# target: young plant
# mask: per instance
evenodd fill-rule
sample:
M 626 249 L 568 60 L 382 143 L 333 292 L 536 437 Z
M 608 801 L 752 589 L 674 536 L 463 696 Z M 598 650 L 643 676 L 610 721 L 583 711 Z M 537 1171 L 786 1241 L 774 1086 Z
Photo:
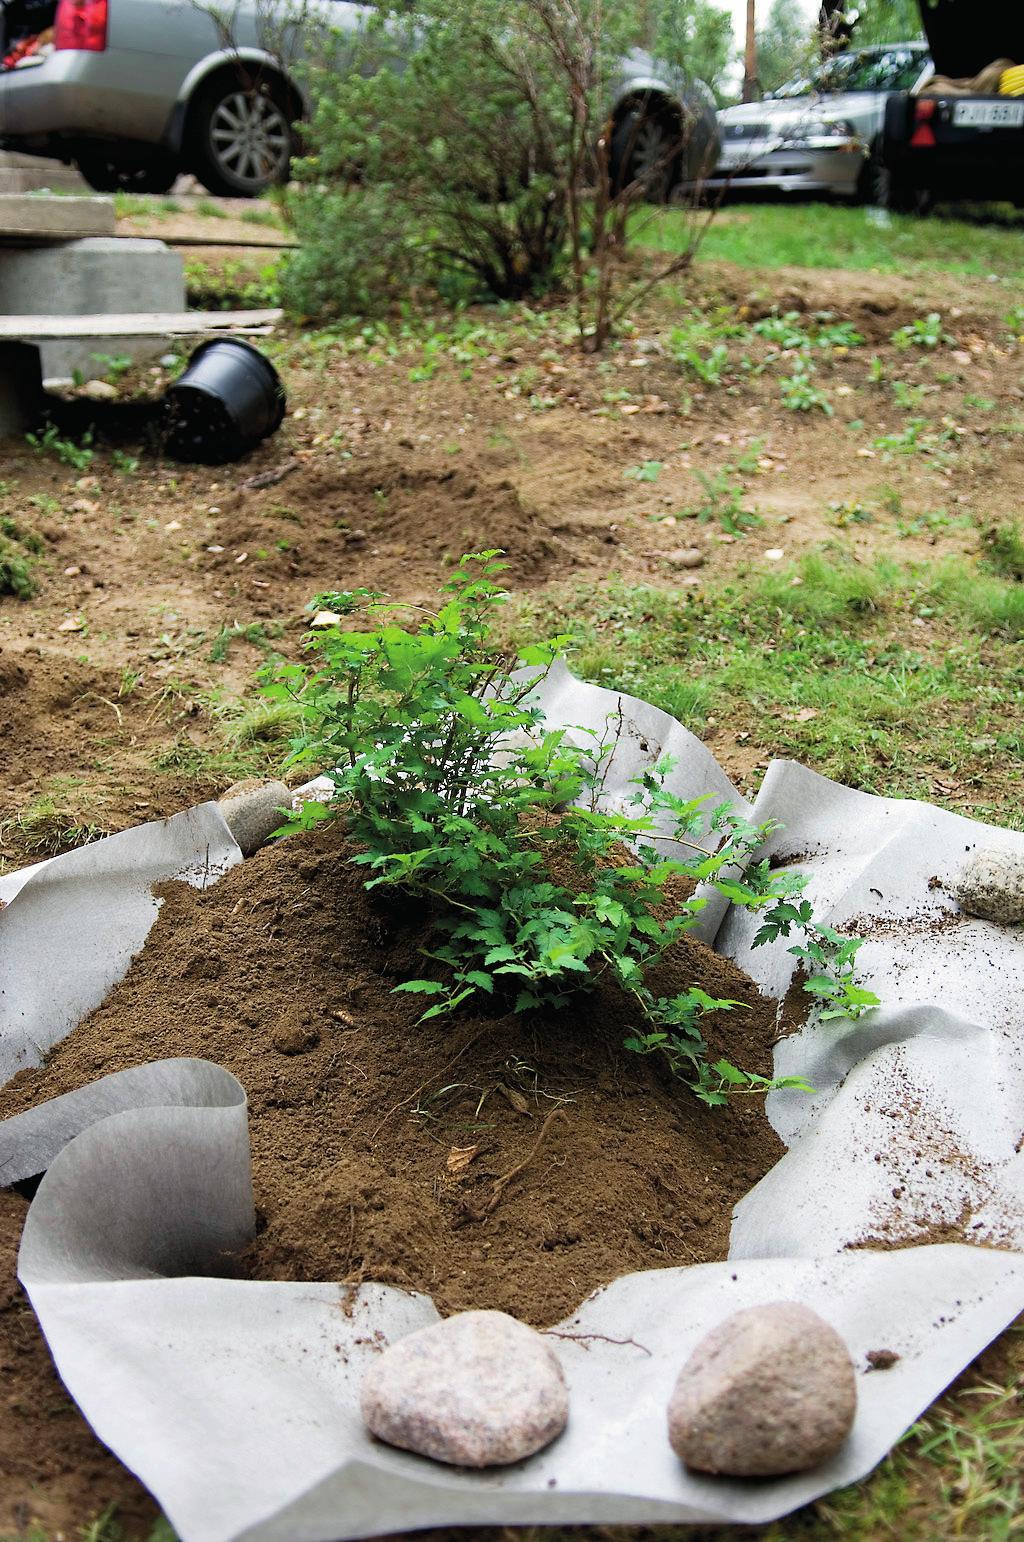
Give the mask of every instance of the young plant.
M 91 430 L 86 431 L 77 445 L 73 440 L 61 436 L 56 425 L 51 423 L 38 434 L 32 432 L 26 433 L 26 440 L 37 454 L 53 454 L 62 463 L 77 471 L 86 471 L 92 461 L 94 453 L 92 447 L 93 435 Z
M 783 405 L 790 411 L 809 412 L 817 408 L 827 416 L 833 416 L 833 408 L 822 390 L 813 384 L 811 377 L 814 367 L 809 361 L 801 357 L 797 359 L 792 376 L 781 378 L 780 386 Z
M 698 337 L 693 331 L 676 327 L 669 333 L 668 346 L 671 356 L 678 365 L 686 370 L 707 386 L 717 387 L 722 384 L 730 363 L 728 347 L 722 342 L 714 343 L 706 353 L 702 352 Z
M 658 1053 L 704 1103 L 721 1103 L 732 1093 L 805 1085 L 796 1078 L 773 1083 L 720 1061 L 710 1065 L 701 1023 L 706 1014 L 736 1007 L 693 986 L 671 997 L 656 995 L 650 973 L 694 924 L 706 901 L 696 893 L 668 908 L 669 885 L 681 878 L 712 885 L 734 903 L 762 911 L 784 936 L 802 880 L 753 859 L 772 825 L 752 826 L 726 805 L 707 814 L 704 799 L 683 800 L 665 786 L 672 763 L 666 759 L 635 778 L 626 811 L 600 810 L 601 790 L 622 724 L 612 725 L 608 735 L 547 727 L 533 694 L 568 638 L 559 636 L 514 655 L 495 648 L 491 620 L 503 600 L 495 551 L 463 558 L 445 586 L 444 602 L 436 612 L 413 606 L 409 625 L 399 623 L 400 607 L 365 589 L 320 595 L 308 646 L 318 657 L 314 667 L 281 662 L 265 671 L 268 698 L 293 703 L 303 725 L 288 762 L 327 767 L 337 792 L 330 806 L 310 802 L 282 831 L 304 830 L 342 811 L 370 889 L 390 885 L 421 900 L 430 919 L 429 974 L 396 987 L 428 998 L 423 1020 L 451 1012 L 474 996 L 493 999 L 499 1012 L 558 1008 L 603 978 L 613 982 L 635 1003 L 636 1028 L 625 1044 L 639 1054 Z M 836 1002 L 846 998 L 855 1012 L 868 1007 L 843 991 L 850 960 L 837 946 Z M 810 947 L 826 934 L 808 931 L 801 909 L 795 917 Z M 557 875 L 568 868 L 579 876 L 571 886 Z
M 697 470 L 696 475 L 705 495 L 704 500 L 692 512 L 701 523 L 717 520 L 725 533 L 735 536 L 742 536 L 750 529 L 763 522 L 760 515 L 743 507 L 745 490 L 741 483 L 732 481 L 732 474 L 736 468 L 727 465 L 719 472 L 712 475 Z
M 656 482 L 664 464 L 659 461 L 646 461 L 640 465 L 626 469 L 623 474 L 626 478 L 642 482 Z
M 943 333 L 941 315 L 935 311 L 922 318 L 918 318 L 910 323 L 895 330 L 890 337 L 894 347 L 905 350 L 914 347 L 933 349 L 943 342 L 948 340 Z

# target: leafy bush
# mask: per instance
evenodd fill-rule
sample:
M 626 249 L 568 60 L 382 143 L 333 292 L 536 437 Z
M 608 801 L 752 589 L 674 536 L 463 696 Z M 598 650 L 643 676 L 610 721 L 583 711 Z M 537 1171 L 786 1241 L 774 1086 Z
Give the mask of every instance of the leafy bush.
M 658 10 L 678 12 L 676 26 L 696 38 L 699 5 L 660 0 L 650 13 L 635 0 L 611 9 L 589 0 L 423 0 L 412 13 L 402 0 L 383 0 L 355 36 L 326 36 L 307 74 L 315 106 L 289 207 L 304 249 L 286 265 L 282 283 L 285 302 L 306 314 L 379 312 L 412 287 L 431 284 L 449 298 L 494 297 L 518 301 L 567 283 L 574 292 L 581 334 L 600 347 L 611 324 L 618 257 L 626 240 L 628 207 L 681 160 L 706 152 L 707 110 L 658 119 L 671 125 L 661 163 L 626 181 L 620 167 L 631 165 L 645 103 L 614 124 L 606 119 L 620 63 Z M 692 261 L 696 238 L 666 269 L 675 273 Z
M 412 980 L 397 988 L 433 998 L 423 1017 L 448 1013 L 476 994 L 496 999 L 499 1011 L 556 1008 L 606 974 L 636 1001 L 637 1029 L 625 1043 L 639 1054 L 657 1053 L 708 1105 L 724 1102 L 730 1091 L 760 1092 L 775 1084 L 723 1061 L 709 1064 L 700 1019 L 737 1003 L 712 999 L 696 986 L 671 998 L 654 995 L 649 973 L 694 924 L 706 901 L 698 895 L 665 906 L 678 879 L 709 883 L 734 903 L 765 911 L 758 945 L 801 931 L 804 942 L 792 949 L 813 969 L 806 988 L 821 1001 L 823 1016 L 858 1015 L 878 1003 L 852 981 L 858 945 L 815 923 L 798 875 L 772 870 L 754 855 L 773 826 L 753 826 L 724 804 L 708 816 L 703 799 L 681 800 L 665 786 L 672 762 L 665 758 L 633 781 L 632 812 L 598 812 L 597 803 L 622 722 L 610 725 L 607 736 L 548 729 L 530 698 L 567 638 L 523 649 L 519 662 L 493 645 L 490 618 L 505 598 L 495 582 L 501 569 L 493 552 L 461 559 L 436 614 L 415 606 L 409 627 L 396 620 L 397 607 L 368 590 L 320 595 L 319 629 L 307 638 L 317 664 L 278 664 L 269 671 L 268 697 L 295 702 L 304 724 L 289 761 L 329 767 L 338 793 L 332 805 L 308 803 L 285 831 L 304 829 L 343 810 L 370 888 L 393 885 L 431 906 L 434 977 Z M 557 876 L 568 865 L 580 878 L 576 888 Z

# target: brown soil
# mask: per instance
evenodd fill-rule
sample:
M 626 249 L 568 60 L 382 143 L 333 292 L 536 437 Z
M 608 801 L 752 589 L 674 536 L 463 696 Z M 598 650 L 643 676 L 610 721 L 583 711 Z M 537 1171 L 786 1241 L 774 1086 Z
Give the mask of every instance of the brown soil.
M 726 1256 L 732 1206 L 781 1156 L 783 1148 L 754 1098 L 710 1112 L 653 1064 L 621 1049 L 635 1019 L 622 992 L 601 984 L 578 1006 L 528 1021 L 510 1015 L 415 1024 L 422 1004 L 392 988 L 421 971 L 422 919 L 366 895 L 339 826 L 258 853 L 205 894 L 169 884 L 154 931 L 123 983 L 38 1069 L 23 1071 L 0 1091 L 0 1118 L 118 1070 L 170 1055 L 209 1057 L 238 1075 L 248 1094 L 259 1228 L 246 1258 L 223 1261 L 225 1272 L 261 1279 L 383 1281 L 431 1293 L 443 1311 L 492 1306 L 544 1325 L 567 1315 L 590 1291 L 627 1271 L 706 1262 Z M 17 1474 L 18 1499 L 35 1513 L 30 1484 L 45 1481 L 55 1459 L 84 1516 L 97 1493 L 117 1497 L 122 1482 L 61 1397 L 26 1303 L 11 1288 L 0 1318 L 0 1363 L 18 1419 L 0 1422 L 0 1469 Z M 776 1009 L 731 962 L 694 941 L 679 947 L 661 968 L 657 989 L 672 993 L 689 983 L 747 1006 L 708 1020 L 712 1049 L 750 1070 L 769 1073 Z M 11 1253 L 27 1202 L 8 1193 L 0 1211 Z M 52 1429 L 57 1416 L 74 1430 L 68 1443 Z
M 116 1502 L 119 1518 L 128 1536 L 145 1535 L 160 1511 L 130 1473 L 97 1441 L 59 1381 L 30 1305 L 15 1281 L 16 1257 L 28 1202 L 20 1193 L 0 1190 L 0 1536 L 22 1535 L 35 1525 L 48 1537 L 78 1527 Z
M 248 1265 L 255 1277 L 283 1279 L 378 1279 L 430 1292 L 443 1310 L 496 1306 L 541 1325 L 567 1314 L 589 1291 L 626 1271 L 725 1257 L 732 1205 L 783 1153 L 757 1099 L 710 1112 L 649 1062 L 621 1049 L 622 1039 L 638 1024 L 629 1000 L 613 986 L 600 984 L 581 1004 L 546 1016 L 444 1019 L 416 1026 L 423 1002 L 392 989 L 423 970 L 419 920 L 367 897 L 337 829 L 259 853 L 204 896 L 179 884 L 168 886 L 157 926 L 125 981 L 52 1055 L 44 1068 L 22 1072 L 0 1092 L 1 1117 L 114 1071 L 170 1055 L 209 1057 L 238 1076 L 249 1095 L 255 1180 L 262 1225 Z M 709 1027 L 714 1050 L 748 1069 L 769 1073 L 776 1007 L 728 960 L 691 941 L 663 965 L 657 989 L 672 992 L 695 980 L 710 994 L 744 1001 L 748 1009 L 720 1015 Z M 550 1113 L 558 1109 L 537 1152 L 489 1210 L 496 1182 L 530 1155 Z

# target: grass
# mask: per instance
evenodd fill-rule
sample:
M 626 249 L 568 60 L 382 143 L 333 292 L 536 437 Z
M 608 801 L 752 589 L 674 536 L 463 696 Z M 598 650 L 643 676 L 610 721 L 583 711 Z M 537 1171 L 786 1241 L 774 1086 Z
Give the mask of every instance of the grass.
M 704 595 L 610 582 L 600 586 L 575 585 L 535 603 L 523 620 L 530 630 L 568 630 L 578 638 L 573 667 L 587 679 L 643 697 L 672 714 L 718 749 L 740 733 L 763 755 L 801 758 L 830 777 L 870 792 L 926 798 L 978 817 L 1024 826 L 1024 732 L 1019 723 L 1024 687 L 1018 656 L 1024 631 L 1024 586 L 983 572 L 972 559 L 949 559 L 913 566 L 882 558 L 869 566 L 855 561 L 838 544 L 831 554 L 816 553 L 779 572 L 738 579 Z
M 14 814 L 0 821 L 0 850 L 10 846 L 33 861 L 53 856 L 97 840 L 110 833 L 86 795 L 75 797 L 75 787 L 66 780 L 50 792 L 40 794 Z
M 768 269 L 786 266 L 836 269 L 837 252 L 842 254 L 842 268 L 908 275 L 933 271 L 985 276 L 991 273 L 1015 282 L 1024 277 L 1024 246 L 1019 225 L 988 225 L 957 218 L 894 216 L 880 223 L 876 211 L 856 205 L 762 204 L 711 224 L 700 249 L 703 257 L 730 261 L 745 267 Z M 635 237 L 641 245 L 667 251 L 686 251 L 692 237 L 692 218 L 685 210 L 666 209 L 638 216 Z

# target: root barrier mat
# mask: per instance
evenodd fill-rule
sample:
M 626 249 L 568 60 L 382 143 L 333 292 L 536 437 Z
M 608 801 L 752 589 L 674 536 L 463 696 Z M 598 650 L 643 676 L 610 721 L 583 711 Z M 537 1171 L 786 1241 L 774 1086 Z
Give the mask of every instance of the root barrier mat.
M 884 1005 L 863 1022 L 790 1024 L 773 1052 L 777 1072 L 807 1076 L 815 1096 L 781 1093 L 711 1112 L 621 1045 L 635 1022 L 622 996 L 604 986 L 559 1013 L 415 1022 L 422 1005 L 392 987 L 422 971 L 423 913 L 365 894 L 339 825 L 240 860 L 214 805 L 127 833 L 3 881 L 0 941 L 9 965 L 0 1007 L 0 1050 L 9 1080 L 0 1093 L 0 1180 L 9 1184 L 47 1170 L 26 1219 L 18 1269 L 65 1382 L 97 1433 L 148 1486 L 184 1539 L 330 1539 L 443 1523 L 767 1520 L 866 1472 L 964 1365 L 1024 1306 L 1020 932 L 965 918 L 950 896 L 963 857 L 981 840 L 1021 852 L 1024 840 L 918 804 L 869 798 L 780 762 L 770 769 L 753 815 L 782 821 L 765 854 L 797 851 L 819 917 L 865 935 L 862 974 Z M 781 1298 L 806 1301 L 840 1330 L 862 1372 L 857 1425 L 839 1456 L 815 1472 L 758 1484 L 688 1475 L 667 1445 L 664 1408 L 678 1367 L 700 1337 L 735 1308 Z M 468 1475 L 377 1444 L 363 1430 L 356 1405 L 362 1369 L 386 1343 L 448 1311 L 497 1306 L 549 1331 L 571 1386 L 570 1427 L 549 1450 L 512 1469 Z M 753 950 L 750 917 L 709 903 L 701 930 L 664 962 L 659 991 L 695 984 L 745 1005 L 709 1022 L 712 1052 L 767 1075 L 794 961 L 784 951 Z M 742 803 L 704 747 L 661 713 L 555 673 L 542 689 L 549 725 L 601 723 L 622 704 L 626 718 L 604 793 L 614 807 L 635 773 L 667 751 L 678 757 L 672 790 Z M 17 1412 L 0 1436 L 15 1481 L 47 1483 L 61 1436 L 40 1396 L 43 1368 L 24 1305 L 6 1281 L 0 1332 L 8 1402 Z M 103 1463 L 78 1424 L 66 1448 L 86 1502 Z M 0 1196 L 8 1242 L 27 1203 L 14 1192 Z M 868 1372 L 867 1353 L 885 1349 L 898 1357 L 886 1372 Z

